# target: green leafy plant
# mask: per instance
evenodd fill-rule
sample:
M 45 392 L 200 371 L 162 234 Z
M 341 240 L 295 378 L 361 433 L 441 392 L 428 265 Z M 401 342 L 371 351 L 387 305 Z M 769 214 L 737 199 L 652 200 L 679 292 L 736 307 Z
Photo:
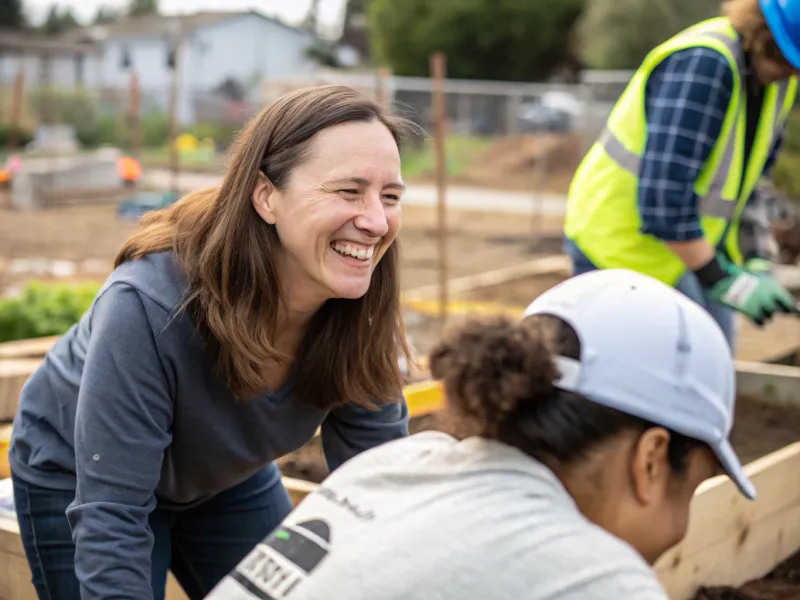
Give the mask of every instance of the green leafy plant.
M 100 287 L 101 283 L 80 283 L 76 284 L 56 283 L 47 283 L 35 281 L 27 284 L 19 296 L 0 299 L 0 342 L 63 334 L 78 321 L 90 306 Z

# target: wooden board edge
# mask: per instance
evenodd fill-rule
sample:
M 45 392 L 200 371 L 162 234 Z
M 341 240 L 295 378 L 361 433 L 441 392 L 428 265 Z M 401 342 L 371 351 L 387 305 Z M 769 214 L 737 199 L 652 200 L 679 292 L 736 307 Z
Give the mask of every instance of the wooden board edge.
M 447 282 L 448 291 L 452 294 L 462 293 L 481 288 L 496 285 L 530 276 L 562 273 L 567 277 L 570 267 L 570 258 L 564 254 L 554 254 L 522 263 L 452 279 Z M 428 300 L 437 298 L 439 288 L 438 284 L 432 284 L 413 289 L 401 294 L 402 301 L 415 301 Z
M 408 408 L 409 414 L 412 418 L 429 414 L 437 411 L 441 409 L 444 403 L 443 390 L 440 382 L 433 380 L 428 380 L 411 384 L 404 387 L 403 392 Z
M 282 477 L 282 482 L 288 493 L 293 507 L 296 507 L 306 496 L 319 488 L 319 484 L 318 484 L 304 480 L 286 477 Z
M 800 406 L 800 367 L 749 361 L 735 361 L 736 373 L 736 386 L 737 394 L 757 397 L 765 402 L 778 405 Z
M 655 569 L 670 598 L 674 600 L 691 600 L 702 585 L 723 585 L 736 587 L 765 575 L 800 548 L 800 522 L 796 527 L 790 520 L 800 521 L 800 479 L 793 476 L 800 468 L 800 441 L 756 460 L 744 467 L 756 487 L 758 496 L 754 501 L 745 500 L 731 480 L 723 476 L 705 482 L 698 490 L 692 502 L 689 528 L 683 541 L 664 555 L 655 565 Z
M 61 336 L 45 336 L 47 337 L 32 338 L 8 342 L 0 343 L 0 359 L 40 358 L 44 356 Z

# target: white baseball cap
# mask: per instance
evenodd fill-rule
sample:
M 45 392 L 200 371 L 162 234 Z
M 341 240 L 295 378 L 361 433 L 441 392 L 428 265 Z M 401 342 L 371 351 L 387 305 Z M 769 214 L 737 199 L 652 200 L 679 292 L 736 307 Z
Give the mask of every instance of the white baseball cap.
M 525 310 L 523 318 L 536 314 L 548 314 L 561 318 L 576 331 L 581 345 L 580 361 L 561 356 L 555 358 L 562 377 L 554 383 L 559 388 L 577 393 L 594 402 L 640 418 L 705 443 L 713 450 L 725 471 L 746 498 L 755 499 L 756 492 L 728 440 L 733 421 L 735 398 L 735 369 L 730 349 L 722 330 L 704 308 L 671 287 L 653 278 L 626 269 L 603 269 L 572 277 L 540 295 Z

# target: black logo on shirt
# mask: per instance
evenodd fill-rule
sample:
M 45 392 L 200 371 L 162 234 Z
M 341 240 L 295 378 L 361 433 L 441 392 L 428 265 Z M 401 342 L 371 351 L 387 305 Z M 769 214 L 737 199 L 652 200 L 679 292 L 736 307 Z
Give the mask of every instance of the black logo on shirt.
M 319 518 L 292 525 L 281 525 L 249 554 L 237 567 L 231 577 L 257 598 L 261 600 L 281 600 L 288 597 L 298 584 L 303 582 L 329 552 L 331 537 L 329 524 Z

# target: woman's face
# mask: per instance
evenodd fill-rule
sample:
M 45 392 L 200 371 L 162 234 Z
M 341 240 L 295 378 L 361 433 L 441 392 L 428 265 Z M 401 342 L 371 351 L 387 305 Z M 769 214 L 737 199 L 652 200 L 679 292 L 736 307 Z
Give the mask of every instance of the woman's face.
M 292 171 L 283 190 L 277 190 L 263 176 L 253 192 L 253 204 L 260 216 L 267 222 L 275 225 L 282 246 L 279 265 L 281 282 L 290 310 L 296 312 L 313 312 L 329 298 L 358 298 L 366 294 L 374 268 L 395 239 L 401 226 L 401 197 L 404 188 L 401 177 L 398 147 L 389 130 L 378 121 L 348 123 L 334 126 L 317 133 L 312 140 L 308 157 Z
M 652 565 L 659 557 L 682 540 L 687 532 L 691 500 L 700 483 L 721 473 L 719 464 L 711 450 L 705 446 L 697 447 L 689 452 L 684 470 L 675 471 L 668 461 L 669 432 L 661 428 L 652 428 L 642 434 L 634 433 L 624 435 L 598 464 L 602 465 L 600 476 L 591 478 L 601 483 L 600 488 L 595 490 L 595 498 L 587 498 L 582 509 L 588 518 L 611 533 L 629 543 Z

